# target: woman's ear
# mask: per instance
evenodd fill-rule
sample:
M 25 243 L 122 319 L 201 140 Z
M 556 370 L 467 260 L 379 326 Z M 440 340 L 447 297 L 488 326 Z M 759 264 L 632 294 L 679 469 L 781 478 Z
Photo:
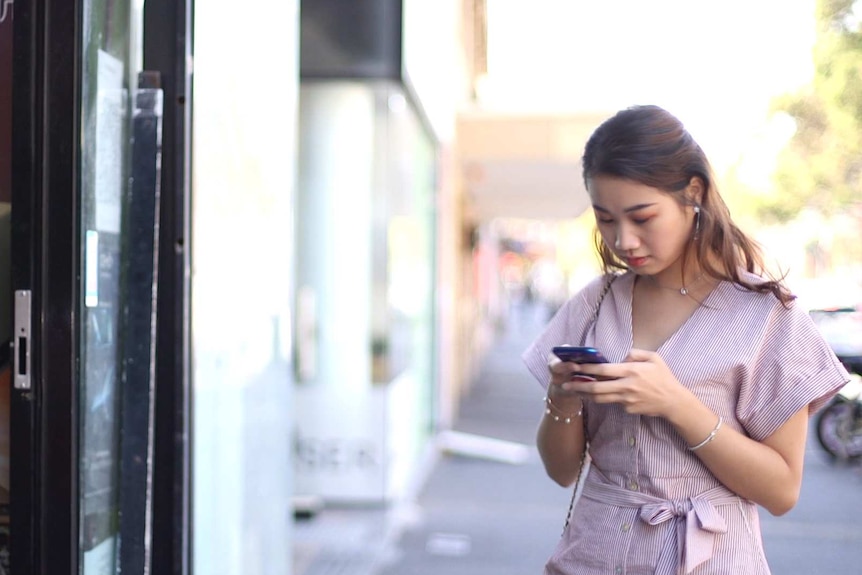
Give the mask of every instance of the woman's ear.
M 705 192 L 705 185 L 702 179 L 698 176 L 692 176 L 686 190 L 686 197 L 690 205 L 702 205 Z

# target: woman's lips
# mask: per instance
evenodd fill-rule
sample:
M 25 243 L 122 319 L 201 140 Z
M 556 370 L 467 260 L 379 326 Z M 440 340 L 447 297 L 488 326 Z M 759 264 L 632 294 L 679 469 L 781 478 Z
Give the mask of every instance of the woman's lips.
M 629 257 L 625 259 L 630 267 L 635 268 L 643 266 L 647 261 L 648 257 Z

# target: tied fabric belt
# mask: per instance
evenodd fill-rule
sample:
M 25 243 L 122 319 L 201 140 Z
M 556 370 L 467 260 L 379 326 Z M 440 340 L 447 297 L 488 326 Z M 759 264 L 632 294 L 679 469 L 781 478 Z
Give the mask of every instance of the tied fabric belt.
M 726 523 L 715 507 L 724 505 L 737 504 L 743 500 L 732 494 L 724 486 L 719 486 L 692 497 L 678 500 L 665 500 L 612 485 L 588 481 L 584 484 L 583 497 L 620 507 L 639 508 L 639 518 L 652 526 L 671 521 L 659 557 L 656 575 L 676 575 L 678 565 L 684 565 L 686 575 L 712 557 L 715 534 L 727 532 Z

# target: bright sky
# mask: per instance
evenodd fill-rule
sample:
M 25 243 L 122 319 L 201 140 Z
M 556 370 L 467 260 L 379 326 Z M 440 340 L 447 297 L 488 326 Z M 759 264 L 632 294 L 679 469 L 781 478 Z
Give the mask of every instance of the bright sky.
M 811 50 L 814 39 L 814 0 L 491 0 L 487 0 L 488 24 L 488 75 L 480 93 L 486 107 L 514 112 L 614 111 L 632 104 L 652 103 L 664 106 L 683 120 L 720 170 L 747 150 L 768 148 L 787 135 L 787 125 L 765 123 L 770 97 L 803 86 L 812 76 Z

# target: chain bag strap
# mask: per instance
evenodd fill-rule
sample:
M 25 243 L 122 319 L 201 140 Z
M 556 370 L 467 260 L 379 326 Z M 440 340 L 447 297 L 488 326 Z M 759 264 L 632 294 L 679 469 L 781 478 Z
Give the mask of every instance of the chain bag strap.
M 573 491 L 564 526 L 563 533 L 568 528 L 571 518 L 574 506 L 583 488 L 587 475 L 584 470 L 589 468 L 591 460 L 588 453 L 587 424 L 586 426 L 587 413 L 584 408 L 582 418 L 582 424 L 584 428 L 585 443 L 580 466 Z M 608 275 L 604 286 L 597 300 L 592 316 L 591 321 L 587 324 L 581 342 L 581 346 L 585 345 L 586 336 L 590 329 L 597 321 L 601 304 L 603 300 L 609 291 L 613 282 L 617 276 L 615 275 Z

